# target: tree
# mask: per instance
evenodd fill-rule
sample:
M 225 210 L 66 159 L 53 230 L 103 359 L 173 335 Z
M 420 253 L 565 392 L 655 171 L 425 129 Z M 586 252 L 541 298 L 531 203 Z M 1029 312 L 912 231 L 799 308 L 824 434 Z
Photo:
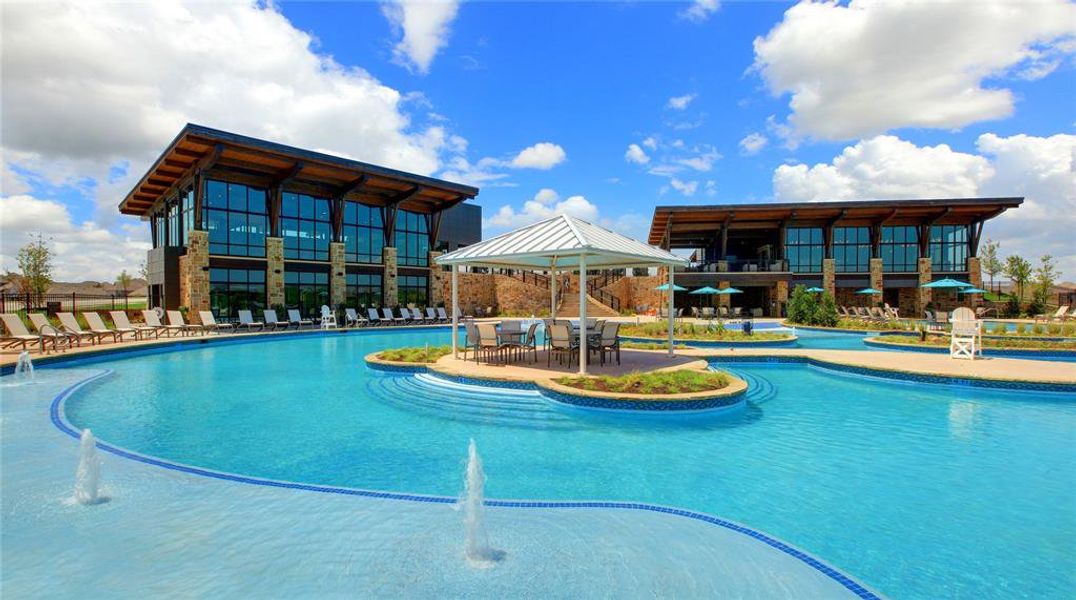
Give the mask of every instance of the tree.
M 1054 263 L 1051 255 L 1045 255 L 1040 258 L 1039 266 L 1034 270 L 1034 282 L 1035 286 L 1034 293 L 1036 303 L 1042 305 L 1046 305 L 1048 301 L 1050 292 L 1061 275 L 1059 271 Z
M 998 242 L 987 239 L 979 253 L 981 266 L 982 270 L 988 274 L 990 283 L 989 285 L 990 289 L 996 292 L 994 285 L 995 276 L 1003 272 L 1003 264 L 998 256 L 998 252 L 1000 245 Z
M 1030 281 L 1032 274 L 1032 267 L 1029 261 L 1017 255 L 1010 255 L 1006 260 L 1003 272 L 1005 276 L 1009 278 L 1015 287 L 1016 291 L 1016 297 L 1018 302 L 1023 302 L 1026 285 Z
M 126 270 L 122 270 L 120 274 L 116 277 L 116 285 L 120 287 L 123 291 L 124 297 L 128 297 L 132 277 L 128 274 Z
M 139 274 L 140 278 L 148 282 L 147 265 L 146 261 L 141 261 L 139 269 Z
M 42 235 L 38 234 L 35 239 L 20 248 L 17 254 L 17 262 L 22 276 L 20 284 L 24 292 L 32 296 L 38 303 L 48 290 L 52 283 L 53 253 Z

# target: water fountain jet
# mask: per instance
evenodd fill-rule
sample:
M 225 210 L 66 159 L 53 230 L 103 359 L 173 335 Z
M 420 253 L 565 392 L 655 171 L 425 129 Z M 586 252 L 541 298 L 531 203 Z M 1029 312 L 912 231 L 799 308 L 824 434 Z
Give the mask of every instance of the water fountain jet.
M 84 429 L 80 438 L 80 459 L 76 474 L 75 493 L 75 500 L 79 503 L 85 505 L 97 504 L 106 500 L 99 494 L 100 472 L 100 460 L 97 455 L 96 448 L 96 441 L 90 429 Z
M 484 491 L 485 477 L 474 439 L 469 441 L 468 460 L 465 475 L 465 484 L 464 493 L 460 501 L 463 507 L 466 538 L 465 553 L 467 559 L 472 565 L 482 568 L 490 567 L 504 558 L 505 552 L 491 548 L 485 527 L 484 508 Z
M 14 379 L 19 382 L 33 380 L 34 376 L 33 371 L 33 365 L 29 351 L 24 350 L 19 354 L 14 372 Z

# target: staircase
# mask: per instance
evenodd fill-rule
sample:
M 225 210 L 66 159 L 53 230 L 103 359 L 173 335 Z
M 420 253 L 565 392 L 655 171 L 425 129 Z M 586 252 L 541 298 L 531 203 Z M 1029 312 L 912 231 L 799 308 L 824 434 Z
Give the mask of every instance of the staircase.
M 579 317 L 579 290 L 577 280 L 573 279 L 570 291 L 561 295 L 556 317 Z M 618 312 L 609 306 L 601 302 L 588 293 L 587 296 L 587 318 L 614 317 L 619 316 Z

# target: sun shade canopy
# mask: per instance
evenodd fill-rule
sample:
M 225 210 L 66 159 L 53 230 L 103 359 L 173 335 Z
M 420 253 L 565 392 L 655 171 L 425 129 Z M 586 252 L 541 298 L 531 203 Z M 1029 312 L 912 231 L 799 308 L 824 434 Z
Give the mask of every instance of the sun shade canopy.
M 946 278 L 921 285 L 920 287 L 925 288 L 965 288 L 972 287 L 972 284 L 949 278 Z
M 559 215 L 554 217 L 460 249 L 438 257 L 435 262 L 441 265 L 456 265 L 463 264 L 492 267 L 531 269 L 569 269 L 580 265 L 580 258 L 584 258 L 587 269 L 606 269 L 648 266 L 687 265 L 687 259 L 568 215 Z

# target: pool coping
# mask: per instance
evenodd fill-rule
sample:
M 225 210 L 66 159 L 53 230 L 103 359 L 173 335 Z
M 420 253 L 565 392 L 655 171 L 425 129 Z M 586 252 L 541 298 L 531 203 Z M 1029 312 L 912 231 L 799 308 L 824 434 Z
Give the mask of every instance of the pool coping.
M 1041 358 L 1064 357 L 1076 358 L 1076 349 L 1044 348 L 1003 348 L 987 346 L 983 348 L 985 355 L 991 356 L 1017 358 L 1034 357 Z M 887 337 L 908 337 L 904 336 L 891 335 L 868 337 L 863 340 L 864 344 L 874 347 L 897 348 L 909 351 L 935 353 L 946 353 L 950 350 L 945 346 L 936 346 L 913 344 L 883 340 Z M 998 337 L 982 336 L 987 339 L 998 339 Z M 1042 339 L 1024 338 L 1034 341 L 1043 341 Z
M 734 521 L 701 512 L 662 505 L 638 502 L 586 500 L 566 501 L 501 499 L 485 499 L 483 505 L 501 508 L 528 508 L 559 509 L 588 508 L 657 512 L 683 517 L 724 528 L 748 536 L 800 561 L 833 580 L 858 597 L 867 600 L 881 600 L 882 596 L 838 569 L 807 552 L 777 538 Z M 379 499 L 442 504 L 456 504 L 460 499 L 456 497 L 371 490 L 359 488 L 300 483 L 264 478 L 252 477 L 179 463 L 132 451 L 97 439 L 96 448 L 122 458 L 183 473 L 238 483 L 304 491 L 339 494 Z M 105 369 L 64 388 L 51 402 L 49 408 L 49 419 L 58 430 L 76 440 L 80 439 L 80 432 L 66 419 L 64 408 L 67 399 L 84 386 L 112 374 L 113 369 Z
M 696 348 L 715 347 L 735 347 L 752 348 L 781 347 L 794 345 L 800 339 L 795 334 L 791 334 L 788 338 L 776 340 L 760 340 L 756 341 L 746 340 L 728 341 L 675 338 L 674 343 Z M 667 338 L 654 338 L 638 336 L 621 335 L 619 339 L 627 341 L 668 344 Z

